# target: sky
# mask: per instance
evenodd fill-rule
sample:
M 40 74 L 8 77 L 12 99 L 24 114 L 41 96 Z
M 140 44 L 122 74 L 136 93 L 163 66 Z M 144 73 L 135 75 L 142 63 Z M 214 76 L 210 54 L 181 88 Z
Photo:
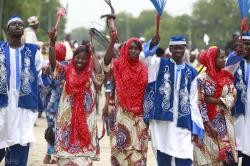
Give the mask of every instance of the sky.
M 68 3 L 67 21 L 66 28 L 66 32 L 70 32 L 72 29 L 84 26 L 85 28 L 89 28 L 94 27 L 98 29 L 103 29 L 105 24 L 104 19 L 100 19 L 101 15 L 110 13 L 110 7 L 106 4 L 104 0 L 60 0 L 61 4 L 66 7 Z M 110 0 L 114 8 L 116 13 L 122 12 L 126 12 L 131 14 L 135 17 L 139 16 L 140 13 L 144 10 L 153 10 L 155 9 L 153 5 L 150 0 Z M 198 0 L 167 0 L 166 5 L 164 11 L 165 11 L 174 16 L 185 14 L 191 14 L 193 4 Z

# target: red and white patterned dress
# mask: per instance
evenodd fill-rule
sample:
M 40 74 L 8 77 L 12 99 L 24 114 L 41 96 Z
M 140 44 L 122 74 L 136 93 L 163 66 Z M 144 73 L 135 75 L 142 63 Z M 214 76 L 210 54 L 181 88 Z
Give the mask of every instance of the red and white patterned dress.
M 88 166 L 92 165 L 92 160 L 98 160 L 100 151 L 99 147 L 96 117 L 96 109 L 95 105 L 96 93 L 94 83 L 101 84 L 103 80 L 103 74 L 95 74 L 94 72 L 89 82 L 84 86 L 90 86 L 91 90 L 86 92 L 83 96 L 85 112 L 86 116 L 86 120 L 91 140 L 91 143 L 87 147 L 81 148 L 79 138 L 77 138 L 76 142 L 73 144 L 70 143 L 71 120 L 72 116 L 72 110 L 73 96 L 67 95 L 64 85 L 59 104 L 58 113 L 56 119 L 56 132 L 55 151 L 55 155 L 58 159 L 58 165 L 67 166 L 65 165 L 78 166 Z M 64 72 L 59 66 L 55 69 L 61 69 L 57 72 Z
M 206 73 L 202 73 L 197 79 L 198 83 L 198 93 L 199 101 L 198 105 L 203 119 L 203 122 L 210 121 L 213 126 L 217 131 L 218 135 L 218 139 L 213 137 L 206 132 L 203 141 L 203 146 L 195 146 L 194 153 L 194 165 L 219 165 L 222 161 L 224 157 L 224 162 L 237 163 L 237 155 L 233 123 L 233 119 L 231 115 L 230 111 L 234 104 L 236 99 L 236 90 L 233 84 L 228 85 L 224 85 L 220 99 L 223 102 L 224 106 L 218 105 L 216 107 L 216 114 L 213 119 L 209 119 L 208 115 L 210 110 L 208 108 L 204 100 L 204 96 L 213 96 L 216 90 L 215 83 Z

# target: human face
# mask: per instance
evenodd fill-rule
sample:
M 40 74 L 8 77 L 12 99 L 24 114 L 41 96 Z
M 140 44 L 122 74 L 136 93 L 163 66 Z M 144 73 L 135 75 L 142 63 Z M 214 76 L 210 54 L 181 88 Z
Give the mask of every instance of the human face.
M 225 61 L 226 63 L 225 58 L 225 51 L 221 49 L 218 48 L 217 54 L 216 57 L 216 61 L 215 65 L 216 69 L 220 70 L 224 68 L 225 66 Z
M 177 63 L 181 63 L 182 61 L 182 59 L 184 55 L 186 46 L 184 45 L 171 45 L 170 48 L 169 47 L 171 54 L 172 52 L 172 57 L 176 62 Z
M 83 71 L 85 67 L 88 62 L 88 60 L 89 58 L 87 53 L 82 51 L 83 52 L 78 53 L 80 54 L 75 55 L 73 61 L 74 59 L 74 64 L 76 69 L 79 71 Z
M 189 59 L 190 63 L 193 63 L 196 59 L 196 55 L 192 54 L 191 53 Z
M 250 41 L 248 40 L 243 40 L 244 48 L 247 58 L 248 57 L 250 56 Z
M 23 34 L 24 29 L 24 25 L 23 22 L 19 21 L 14 21 L 10 23 L 7 30 L 8 34 L 15 37 L 21 37 Z
M 135 42 L 131 42 L 131 44 L 128 49 L 129 58 L 132 60 L 137 60 L 139 58 L 140 50 L 136 44 Z
M 37 30 L 39 27 L 39 23 L 36 24 L 31 26 L 34 30 Z

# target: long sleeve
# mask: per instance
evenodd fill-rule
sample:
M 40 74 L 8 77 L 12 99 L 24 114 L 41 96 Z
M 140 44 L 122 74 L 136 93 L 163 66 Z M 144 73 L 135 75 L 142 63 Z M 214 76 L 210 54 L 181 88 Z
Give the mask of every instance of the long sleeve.
M 152 58 L 155 57 L 155 54 L 158 47 L 158 45 L 155 46 L 150 49 L 150 46 L 151 40 L 150 40 L 144 44 L 143 49 L 143 50 L 140 55 L 140 60 L 146 65 L 148 66 L 153 64 L 150 62 L 156 58 Z
M 226 64 L 225 70 L 229 71 L 230 73 L 234 74 L 239 65 L 240 61 L 244 59 L 245 58 L 241 55 L 239 55 L 234 51 L 230 53 L 227 59 Z
M 144 49 L 140 54 L 140 61 L 142 61 L 148 68 L 148 81 L 149 83 L 155 81 L 157 78 L 158 73 L 160 65 L 161 59 L 155 55 L 155 52 L 158 47 L 159 46 L 154 46 L 151 50 L 150 52 L 149 49 L 149 43 L 152 41 L 150 40 L 144 45 Z
M 192 133 L 193 135 L 197 135 L 199 138 L 203 138 L 204 134 L 204 129 L 203 122 L 201 114 L 199 110 L 198 103 L 198 97 L 197 82 L 197 78 L 195 78 L 192 82 L 191 86 L 190 95 L 191 112 L 192 124 Z
M 205 86 L 206 86 L 204 81 L 202 79 L 198 78 L 197 80 L 198 86 L 197 85 L 198 89 L 198 105 L 203 121 L 204 122 L 205 122 L 209 121 L 208 114 L 207 104 L 206 103 L 204 99 L 205 95 Z

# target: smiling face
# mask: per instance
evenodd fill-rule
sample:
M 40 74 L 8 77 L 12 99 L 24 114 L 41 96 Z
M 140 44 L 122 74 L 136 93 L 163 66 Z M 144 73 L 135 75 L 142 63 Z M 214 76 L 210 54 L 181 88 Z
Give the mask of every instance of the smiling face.
M 79 71 L 83 71 L 88 62 L 90 57 L 89 58 L 88 50 L 86 46 L 80 46 L 80 48 L 79 46 L 74 54 L 73 60 L 75 68 Z
M 224 68 L 225 66 L 225 61 L 226 63 L 225 56 L 225 51 L 221 49 L 218 48 L 217 51 L 216 59 L 215 64 L 216 69 L 220 70 Z
M 171 54 L 172 52 L 172 57 L 175 61 L 177 63 L 181 63 L 182 61 L 183 56 L 184 56 L 186 45 L 170 45 L 170 49 L 169 47 Z
M 141 47 L 140 49 L 141 44 L 140 43 L 136 43 L 134 40 L 132 43 L 131 41 L 131 44 L 128 49 L 128 55 L 129 59 L 133 61 L 133 60 L 137 60 L 139 57 L 140 51 L 141 53 Z
M 19 21 L 14 21 L 10 23 L 7 29 L 8 36 L 9 34 L 10 36 L 18 38 L 22 36 L 24 31 L 24 26 L 23 22 Z

